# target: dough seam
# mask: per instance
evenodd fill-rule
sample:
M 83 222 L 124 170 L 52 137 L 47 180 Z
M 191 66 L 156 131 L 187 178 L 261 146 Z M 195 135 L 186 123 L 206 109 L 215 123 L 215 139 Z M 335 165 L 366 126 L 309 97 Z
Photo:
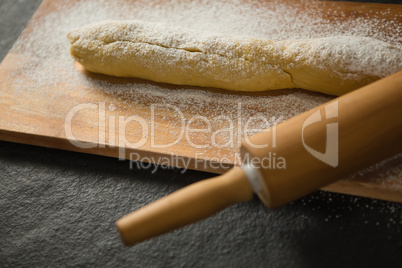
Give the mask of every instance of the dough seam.
M 288 75 L 289 75 L 289 77 L 291 81 L 291 83 L 292 83 L 294 87 L 296 87 L 296 83 L 295 85 L 294 80 L 292 74 L 288 71 L 281 67 L 280 69 L 285 73 Z
M 182 48 L 178 47 L 166 46 L 159 44 L 141 41 L 123 40 L 116 40 L 109 42 L 105 42 L 107 41 L 99 40 L 105 44 L 103 45 L 108 45 L 121 42 L 125 42 L 133 44 L 144 44 L 152 46 L 154 46 L 167 49 L 172 49 L 184 51 L 191 53 L 201 53 L 202 55 L 209 56 L 217 56 L 225 58 L 227 58 L 227 55 L 223 55 L 218 53 L 206 53 L 203 51 L 199 49 L 190 49 Z M 252 63 L 256 63 L 258 61 L 251 60 L 244 57 L 238 58 L 231 57 L 233 58 L 231 59 L 241 59 L 248 62 Z M 74 42 L 70 44 L 74 45 Z M 283 71 L 287 73 L 287 72 L 283 70 Z

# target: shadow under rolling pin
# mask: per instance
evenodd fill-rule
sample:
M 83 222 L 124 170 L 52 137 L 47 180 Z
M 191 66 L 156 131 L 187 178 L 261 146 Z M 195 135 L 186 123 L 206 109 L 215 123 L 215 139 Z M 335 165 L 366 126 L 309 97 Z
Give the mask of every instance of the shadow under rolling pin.
M 124 244 L 128 246 L 165 233 L 207 217 L 234 203 L 251 200 L 255 192 L 268 208 L 275 208 L 306 195 L 351 173 L 373 164 L 402 151 L 402 71 L 335 99 L 278 125 L 275 132 L 264 132 L 254 135 L 242 143 L 241 149 L 242 159 L 249 159 L 248 163 L 243 163 L 243 167 L 237 167 L 220 176 L 195 183 L 127 215 L 118 220 L 116 224 Z M 271 153 L 283 157 L 286 162 L 286 169 L 264 168 L 263 159 Z M 327 141 L 325 153 L 314 151 L 323 141 Z M 275 146 L 267 144 L 275 138 Z

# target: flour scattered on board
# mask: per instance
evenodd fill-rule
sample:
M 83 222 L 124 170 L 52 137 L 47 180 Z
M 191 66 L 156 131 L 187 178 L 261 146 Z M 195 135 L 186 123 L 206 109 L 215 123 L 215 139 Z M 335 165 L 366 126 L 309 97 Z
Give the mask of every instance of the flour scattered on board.
M 218 128 L 223 125 L 233 130 L 234 140 L 243 139 L 244 131 L 231 125 L 231 121 L 236 122 L 241 114 L 241 123 L 245 124 L 250 117 L 262 115 L 268 120 L 255 120 L 249 123 L 249 129 L 263 129 L 301 113 L 327 101 L 333 97 L 300 91 L 277 94 L 243 95 L 220 92 L 198 88 L 171 86 L 143 81 L 130 80 L 126 83 L 113 83 L 86 75 L 76 69 L 69 53 L 69 42 L 66 35 L 70 30 L 91 23 L 107 20 L 127 20 L 131 19 L 172 24 L 182 27 L 211 34 L 220 34 L 255 37 L 273 40 L 302 39 L 335 36 L 353 36 L 372 37 L 402 47 L 402 26 L 398 19 L 385 21 L 380 17 L 389 11 L 368 16 L 348 17 L 333 4 L 332 14 L 336 13 L 340 20 L 328 20 L 326 12 L 312 12 L 320 4 L 301 1 L 293 9 L 279 1 L 258 3 L 254 1 L 214 1 L 210 0 L 185 2 L 177 0 L 165 1 L 139 1 L 132 3 L 123 0 L 111 1 L 88 0 L 75 2 L 65 1 L 65 6 L 59 6 L 51 13 L 38 18 L 32 27 L 25 31 L 10 51 L 24 56 L 23 68 L 17 70 L 24 79 L 14 80 L 12 86 L 16 91 L 44 95 L 58 102 L 64 93 L 55 91 L 50 92 L 45 88 L 62 88 L 69 91 L 71 95 L 80 94 L 72 101 L 71 106 L 80 104 L 80 98 L 102 94 L 105 98 L 107 111 L 122 114 L 135 106 L 149 107 L 153 104 L 172 106 L 187 112 L 187 121 L 193 116 L 205 116 L 199 112 L 209 110 L 209 118 L 219 118 L 212 123 Z M 400 164 L 384 171 L 376 173 L 376 179 L 389 180 L 395 183 L 395 187 L 402 187 L 402 169 Z M 238 144 L 230 144 L 214 151 L 219 156 L 235 157 L 238 150 Z M 155 115 L 172 124 L 171 134 L 176 134 L 174 127 L 180 123 L 177 118 L 160 113 Z M 227 141 L 228 137 L 221 133 L 218 137 L 222 145 Z M 213 149 L 211 143 L 204 148 L 199 149 L 200 153 Z M 163 136 L 158 136 L 157 142 L 167 143 Z M 66 113 L 53 107 L 54 111 L 62 116 Z M 27 88 L 24 78 L 33 82 Z M 205 142 L 202 136 L 198 136 L 198 142 Z M 397 155 L 396 161 L 401 163 L 402 157 Z M 16 73 L 9 73 L 10 78 L 16 76 Z M 148 111 L 143 116 L 152 117 Z M 306 12 L 299 12 L 298 8 L 303 8 Z M 394 163 L 395 159 L 389 160 Z

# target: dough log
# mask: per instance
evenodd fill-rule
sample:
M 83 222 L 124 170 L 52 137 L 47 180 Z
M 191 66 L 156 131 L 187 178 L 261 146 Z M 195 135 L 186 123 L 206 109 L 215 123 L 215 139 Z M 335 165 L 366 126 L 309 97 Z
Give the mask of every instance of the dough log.
M 362 37 L 342 36 L 300 40 L 273 41 L 246 37 L 208 35 L 175 26 L 137 21 L 105 21 L 76 29 L 67 34 L 70 41 L 72 56 L 88 70 L 92 72 L 122 77 L 135 77 L 172 84 L 220 88 L 241 91 L 260 91 L 290 88 L 299 88 L 334 95 L 341 95 L 393 73 L 402 70 L 402 48 L 372 38 Z

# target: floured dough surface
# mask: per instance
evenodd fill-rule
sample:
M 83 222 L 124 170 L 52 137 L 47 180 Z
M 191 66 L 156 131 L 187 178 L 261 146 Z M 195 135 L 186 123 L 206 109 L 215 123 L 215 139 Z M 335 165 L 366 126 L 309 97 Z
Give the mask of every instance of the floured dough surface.
M 241 91 L 260 91 L 290 88 L 301 88 L 333 95 L 341 95 L 402 69 L 402 49 L 382 41 L 366 37 L 343 36 L 300 40 L 272 41 L 247 37 L 219 36 L 209 35 L 170 25 L 137 21 L 106 21 L 81 27 L 68 33 L 71 44 L 71 55 L 89 71 L 123 77 L 135 77 L 173 84 L 220 88 Z

